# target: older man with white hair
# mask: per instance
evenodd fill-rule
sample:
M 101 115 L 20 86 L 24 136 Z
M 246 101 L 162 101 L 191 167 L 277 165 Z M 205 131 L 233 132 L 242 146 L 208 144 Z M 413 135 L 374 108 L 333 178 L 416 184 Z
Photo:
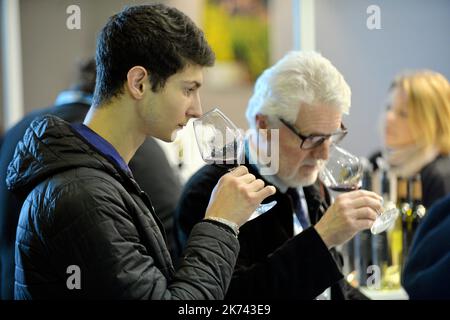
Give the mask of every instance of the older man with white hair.
M 235 272 L 227 294 L 228 298 L 310 299 L 317 298 L 333 299 L 366 298 L 346 283 L 340 271 L 341 259 L 334 248 L 352 238 L 359 231 L 370 228 L 381 208 L 381 197 L 372 192 L 361 190 L 340 194 L 331 205 L 329 193 L 317 178 L 321 167 L 328 158 L 330 145 L 339 143 L 347 132 L 342 120 L 342 115 L 349 112 L 351 96 L 350 88 L 340 73 L 328 60 L 316 52 L 295 52 L 289 53 L 277 63 L 262 74 L 256 82 L 254 93 L 249 102 L 246 116 L 252 131 L 246 138 L 246 161 L 249 172 L 275 186 L 277 193 L 267 198 L 265 202 L 277 200 L 277 205 L 267 212 L 253 218 L 240 228 L 239 239 L 241 248 Z M 176 220 L 180 241 L 184 242 L 195 223 L 200 220 L 208 204 L 209 196 L 218 180 L 227 170 L 217 166 L 207 165 L 198 171 L 185 186 L 177 211 Z M 278 154 L 269 153 L 279 149 Z

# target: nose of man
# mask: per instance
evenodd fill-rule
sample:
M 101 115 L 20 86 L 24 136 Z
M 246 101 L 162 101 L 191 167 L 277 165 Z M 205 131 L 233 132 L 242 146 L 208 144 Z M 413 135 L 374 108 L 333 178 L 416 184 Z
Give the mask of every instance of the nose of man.
M 191 104 L 186 113 L 187 117 L 190 118 L 198 118 L 203 114 L 202 109 L 200 97 L 198 93 L 199 92 L 197 92 L 192 100 Z
M 331 143 L 332 142 L 328 139 L 329 140 L 325 140 L 322 144 L 311 150 L 311 154 L 314 159 L 317 160 L 327 160 L 329 156 L 329 150 Z

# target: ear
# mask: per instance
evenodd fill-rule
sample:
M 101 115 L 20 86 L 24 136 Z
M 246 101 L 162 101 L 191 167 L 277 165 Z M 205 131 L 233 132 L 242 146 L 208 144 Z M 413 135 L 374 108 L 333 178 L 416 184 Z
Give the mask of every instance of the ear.
M 271 141 L 270 140 L 271 137 L 270 132 L 268 116 L 261 114 L 257 114 L 255 117 L 256 130 L 260 130 L 259 129 L 263 130 L 267 130 L 267 140 Z
M 127 79 L 126 86 L 129 92 L 132 97 L 138 100 L 142 99 L 145 91 L 146 85 L 149 85 L 148 80 L 148 74 L 146 69 L 140 66 L 135 66 L 129 70 L 127 74 Z
M 268 121 L 268 117 L 265 115 L 261 114 L 257 114 L 255 117 L 255 122 L 257 130 L 258 129 L 268 129 L 269 126 Z

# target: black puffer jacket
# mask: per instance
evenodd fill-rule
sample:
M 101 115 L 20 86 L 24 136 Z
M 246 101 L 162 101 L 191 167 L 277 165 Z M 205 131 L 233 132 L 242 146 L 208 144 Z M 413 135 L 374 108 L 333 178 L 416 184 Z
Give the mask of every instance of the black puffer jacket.
M 33 122 L 18 146 L 14 157 L 8 169 L 7 184 L 9 188 L 26 198 L 20 215 L 16 241 L 15 299 L 51 298 L 186 299 L 222 299 L 229 284 L 239 248 L 238 240 L 228 231 L 212 223 L 202 222 L 194 228 L 187 250 L 177 272 L 173 268 L 169 253 L 165 244 L 162 228 L 148 197 L 139 187 L 132 177 L 108 160 L 73 131 L 68 123 L 54 116 L 47 116 Z M 82 289 L 68 289 L 67 282 L 72 273 L 68 273 L 68 268 L 73 265 L 79 266 Z

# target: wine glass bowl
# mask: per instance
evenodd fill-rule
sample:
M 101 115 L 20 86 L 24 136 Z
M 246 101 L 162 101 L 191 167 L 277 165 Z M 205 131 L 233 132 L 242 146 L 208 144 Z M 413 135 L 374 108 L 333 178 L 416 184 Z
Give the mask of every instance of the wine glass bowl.
M 329 153 L 329 157 L 322 167 L 319 173 L 319 177 L 326 187 L 327 187 L 334 191 L 343 192 L 353 191 L 361 188 L 362 182 L 362 178 L 364 173 L 363 166 L 359 158 L 342 148 L 332 144 Z M 382 212 L 378 212 L 378 216 L 371 228 L 372 234 L 377 234 L 386 230 L 392 226 L 398 216 L 399 212 L 398 210 L 392 202 L 385 202 Z
M 320 171 L 319 176 L 322 182 L 329 188 L 335 191 L 341 192 L 357 190 L 361 187 L 363 172 L 363 167 L 359 158 L 353 155 L 344 149 L 334 145 L 330 146 L 329 158 Z
M 245 156 L 245 139 L 244 135 L 228 117 L 217 108 L 215 108 L 196 119 L 193 123 L 194 132 L 202 159 L 208 164 L 210 164 L 228 168 L 230 171 L 244 162 Z M 255 211 L 256 215 L 258 215 L 266 212 L 276 205 L 276 200 L 268 203 L 259 205 Z
M 228 117 L 219 110 L 220 109 L 215 108 L 193 122 L 194 131 L 201 156 L 204 161 L 209 164 L 236 166 L 243 162 L 244 156 L 244 136 L 241 132 Z

